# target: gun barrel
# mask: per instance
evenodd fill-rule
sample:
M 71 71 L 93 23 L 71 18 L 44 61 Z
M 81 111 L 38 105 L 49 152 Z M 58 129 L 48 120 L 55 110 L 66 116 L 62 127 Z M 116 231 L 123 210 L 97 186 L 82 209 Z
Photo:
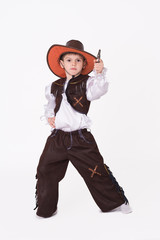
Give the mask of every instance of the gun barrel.
M 101 49 L 100 48 L 97 55 L 97 59 L 98 61 L 96 62 L 100 62 L 101 53 Z

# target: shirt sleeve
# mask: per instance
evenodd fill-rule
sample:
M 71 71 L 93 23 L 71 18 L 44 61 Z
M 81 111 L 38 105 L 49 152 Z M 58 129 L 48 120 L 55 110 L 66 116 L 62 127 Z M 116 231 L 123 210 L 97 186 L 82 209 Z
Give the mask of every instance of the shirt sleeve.
M 48 123 L 47 119 L 50 117 L 54 117 L 55 116 L 54 112 L 55 104 L 55 98 L 53 94 L 51 92 L 51 84 L 50 84 L 46 86 L 45 89 L 45 96 L 47 100 L 47 104 L 44 105 L 44 114 L 45 115 L 41 116 L 41 120 L 46 120 Z
M 88 100 L 91 101 L 98 99 L 102 96 L 108 91 L 108 87 L 109 83 L 106 78 L 106 75 L 107 69 L 105 68 L 104 67 L 102 73 L 98 73 L 97 75 L 96 71 L 93 71 L 94 75 L 94 76 L 89 77 L 87 81 L 86 91 L 86 95 Z

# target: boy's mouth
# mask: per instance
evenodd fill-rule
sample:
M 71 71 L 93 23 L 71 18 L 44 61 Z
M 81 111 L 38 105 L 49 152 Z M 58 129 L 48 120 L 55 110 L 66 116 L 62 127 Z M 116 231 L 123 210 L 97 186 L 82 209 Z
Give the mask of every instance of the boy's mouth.
M 78 70 L 75 68 L 71 68 L 71 70 Z

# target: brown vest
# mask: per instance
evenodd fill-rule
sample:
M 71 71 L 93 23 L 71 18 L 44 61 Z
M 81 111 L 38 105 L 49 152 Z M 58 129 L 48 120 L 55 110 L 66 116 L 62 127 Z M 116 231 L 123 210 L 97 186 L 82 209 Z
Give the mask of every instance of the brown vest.
M 86 93 L 86 83 L 89 76 L 87 75 L 82 75 L 82 74 L 78 76 L 74 78 L 73 78 L 69 81 L 66 89 L 66 93 L 67 99 L 71 106 L 77 111 L 83 114 L 87 114 L 89 109 L 90 103 L 91 102 L 87 100 Z M 54 110 L 55 114 L 55 116 L 60 107 L 62 99 L 62 93 L 64 93 L 64 87 L 66 80 L 66 78 L 62 78 L 52 83 L 51 88 L 51 92 L 55 97 L 56 101 L 56 105 Z

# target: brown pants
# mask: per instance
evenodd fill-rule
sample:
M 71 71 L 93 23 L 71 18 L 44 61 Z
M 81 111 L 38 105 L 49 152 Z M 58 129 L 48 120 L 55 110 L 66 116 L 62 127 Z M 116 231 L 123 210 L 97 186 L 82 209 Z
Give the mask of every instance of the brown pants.
M 37 172 L 36 179 L 37 177 L 36 194 L 37 204 L 35 210 L 38 206 L 37 215 L 43 217 L 50 217 L 55 212 L 57 208 L 58 198 L 58 184 L 63 178 L 65 174 L 69 160 L 75 167 L 83 178 L 93 198 L 99 207 L 103 212 L 109 211 L 115 208 L 128 201 L 125 196 L 122 188 L 118 184 L 108 167 L 104 164 L 103 159 L 99 151 L 93 135 L 85 129 L 80 130 L 71 132 L 65 132 L 61 130 L 56 130 L 56 128 L 48 138 L 37 168 Z

